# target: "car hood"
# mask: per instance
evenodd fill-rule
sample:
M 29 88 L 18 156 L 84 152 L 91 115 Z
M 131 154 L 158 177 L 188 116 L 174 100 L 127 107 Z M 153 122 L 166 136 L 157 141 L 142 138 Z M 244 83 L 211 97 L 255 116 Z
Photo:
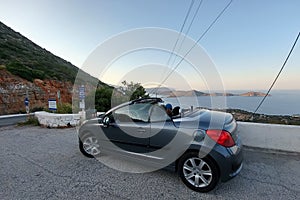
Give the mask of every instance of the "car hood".
M 202 110 L 198 110 L 185 114 L 183 117 L 179 118 L 173 119 L 174 125 L 179 128 L 204 129 L 202 130 L 213 129 L 224 129 L 224 127 L 228 124 L 232 123 L 234 119 L 232 115 L 228 113 L 216 111 L 212 111 L 201 109 Z

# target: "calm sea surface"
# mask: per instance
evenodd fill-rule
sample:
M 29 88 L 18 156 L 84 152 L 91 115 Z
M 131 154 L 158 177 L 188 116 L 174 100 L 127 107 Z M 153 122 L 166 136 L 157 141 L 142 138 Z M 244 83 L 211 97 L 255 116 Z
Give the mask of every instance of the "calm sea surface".
M 197 107 L 197 106 L 209 108 L 235 108 L 245 110 L 250 112 L 254 112 L 254 111 L 259 104 L 263 97 L 251 97 L 231 96 L 226 97 L 189 97 L 167 98 L 162 98 L 166 103 L 170 103 L 174 105 L 181 105 L 181 108 L 188 108 L 191 106 Z M 276 115 L 287 115 L 300 114 L 300 90 L 275 90 L 270 92 L 271 96 L 267 97 L 263 104 L 261 106 L 257 113 Z M 240 94 L 248 91 L 227 91 L 231 93 Z M 261 92 L 266 92 L 265 90 Z

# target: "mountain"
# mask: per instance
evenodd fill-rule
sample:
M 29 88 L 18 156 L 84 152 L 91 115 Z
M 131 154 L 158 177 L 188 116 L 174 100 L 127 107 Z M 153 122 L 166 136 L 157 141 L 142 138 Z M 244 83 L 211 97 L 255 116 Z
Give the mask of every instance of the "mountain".
M 265 96 L 266 94 L 261 92 L 257 92 L 252 91 L 238 95 L 241 96 L 250 97 Z M 270 94 L 267 95 L 270 96 Z
M 73 87 L 77 74 L 80 70 L 82 79 L 76 80 L 76 84 L 85 84 L 87 92 L 92 89 L 93 85 L 92 83 L 99 83 L 99 87 L 110 87 L 81 70 L 69 62 L 55 55 L 43 48 L 39 46 L 27 38 L 0 22 L 0 115 L 3 114 L 25 112 L 24 99 L 27 93 L 29 98 L 31 110 L 47 108 L 48 106 L 48 99 L 58 98 L 57 92 L 59 92 L 61 98 L 58 100 L 63 103 L 71 103 L 72 101 Z
M 196 90 L 191 90 L 187 91 L 173 91 L 167 96 L 172 97 L 187 96 L 207 96 L 207 94 Z
M 175 91 L 175 89 L 166 87 L 155 87 L 151 88 L 145 88 L 146 92 L 149 93 L 153 94 L 155 93 L 160 94 L 167 93 L 173 91 Z
M 266 94 L 261 92 L 257 92 L 251 91 L 246 93 L 240 94 L 226 93 L 228 92 L 222 93 L 214 92 L 210 93 L 207 93 L 195 90 L 186 90 L 188 91 L 181 90 L 177 90 L 171 89 L 173 90 L 166 90 L 164 89 L 156 94 L 159 95 L 166 97 L 180 97 L 185 96 L 183 97 L 198 96 L 239 96 L 252 97 L 256 97 L 265 96 Z M 270 95 L 269 95 L 267 96 L 272 96 Z
M 43 48 L 34 43 L 19 33 L 13 30 L 1 22 L 0 23 L 0 64 L 7 68 L 5 69 L 13 74 L 32 82 L 35 79 L 39 79 L 43 80 L 47 79 L 65 81 L 69 81 L 73 83 L 75 79 L 78 72 L 79 68 L 75 66 L 69 62 L 55 55 Z M 86 73 L 85 72 L 86 78 L 95 79 Z

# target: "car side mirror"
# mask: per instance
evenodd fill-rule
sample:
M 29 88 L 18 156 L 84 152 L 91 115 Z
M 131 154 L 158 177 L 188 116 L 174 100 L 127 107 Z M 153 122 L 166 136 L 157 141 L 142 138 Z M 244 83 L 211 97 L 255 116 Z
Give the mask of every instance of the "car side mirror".
M 107 115 L 106 117 L 104 117 L 102 122 L 104 126 L 105 125 L 107 127 L 108 127 L 110 123 L 110 119 Z

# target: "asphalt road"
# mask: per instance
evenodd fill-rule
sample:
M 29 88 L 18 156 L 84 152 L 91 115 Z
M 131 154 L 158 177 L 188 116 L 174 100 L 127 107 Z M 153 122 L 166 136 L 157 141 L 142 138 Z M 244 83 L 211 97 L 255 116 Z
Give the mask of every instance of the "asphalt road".
M 0 116 L 0 127 L 11 125 L 14 125 L 20 122 L 23 122 L 27 120 L 28 116 L 27 114 L 17 114 L 15 115 L 4 115 Z M 29 114 L 32 115 L 34 114 Z
M 277 153 L 268 153 L 257 150 L 245 149 L 245 157 L 244 168 L 238 176 L 228 182 L 219 184 L 216 189 L 207 194 L 197 193 L 187 188 L 173 172 L 165 170 L 141 174 L 126 173 L 109 168 L 95 159 L 88 159 L 79 153 L 77 137 L 75 129 L 49 129 L 37 127 L 19 127 L 10 126 L 0 128 L 0 196 L 1 200 L 12 199 L 132 199 L 253 199 L 299 199 L 300 193 L 300 156 L 296 155 Z

